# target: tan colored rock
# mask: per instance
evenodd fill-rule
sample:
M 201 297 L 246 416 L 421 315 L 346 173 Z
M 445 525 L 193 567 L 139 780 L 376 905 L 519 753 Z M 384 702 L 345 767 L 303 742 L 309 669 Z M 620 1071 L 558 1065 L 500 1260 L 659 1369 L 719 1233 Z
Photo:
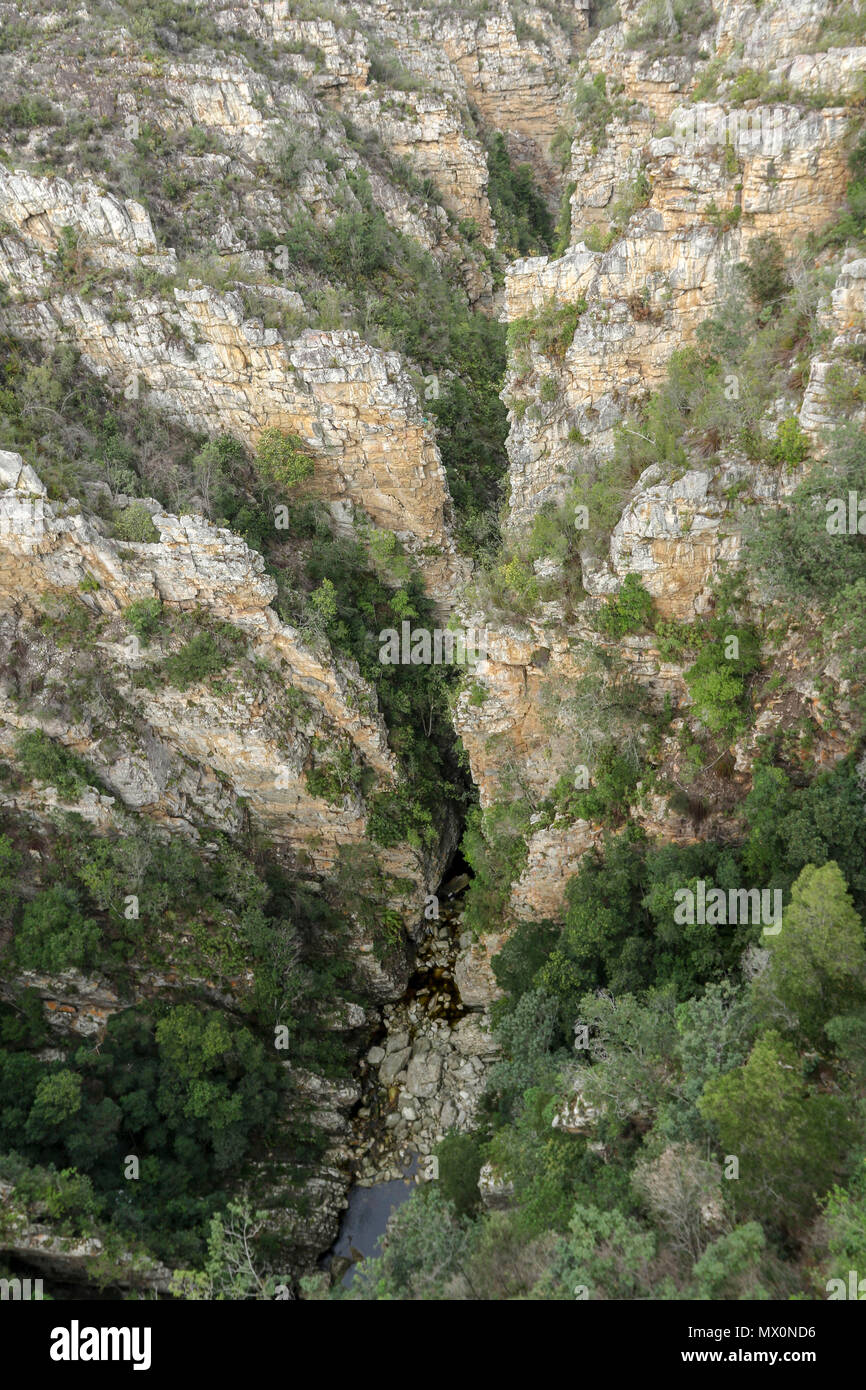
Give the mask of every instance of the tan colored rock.
M 479 940 L 465 946 L 457 956 L 454 968 L 454 977 L 462 1004 L 467 1008 L 485 1008 L 503 994 L 493 975 L 491 962 L 504 943 L 508 933 L 486 934 Z
M 290 344 L 245 315 L 240 297 L 195 283 L 174 289 L 173 297 L 131 300 L 129 319 L 111 322 L 108 305 L 73 294 L 33 302 L 32 293 L 50 290 L 51 267 L 23 249 L 46 252 L 58 243 L 62 219 L 73 219 L 94 258 L 113 265 L 119 248 L 110 238 L 116 230 L 119 247 L 151 243 L 148 218 L 137 204 L 125 210 L 85 188 L 81 202 L 63 182 L 0 172 L 0 195 L 26 241 L 2 240 L 0 266 L 17 287 L 18 302 L 6 310 L 6 322 L 23 336 L 52 341 L 59 335 L 72 339 L 95 371 L 127 386 L 139 378 L 151 389 L 153 401 L 187 425 L 209 431 L 226 430 L 253 444 L 263 428 L 274 426 L 302 436 L 318 464 L 311 488 L 329 501 L 347 499 L 365 510 L 375 523 L 395 532 L 418 558 L 433 595 L 442 603 L 468 572 L 468 563 L 458 555 L 450 533 L 451 504 L 439 451 L 404 363 L 396 353 L 385 353 L 364 343 L 354 332 L 307 331 Z M 35 216 L 37 233 L 28 230 Z

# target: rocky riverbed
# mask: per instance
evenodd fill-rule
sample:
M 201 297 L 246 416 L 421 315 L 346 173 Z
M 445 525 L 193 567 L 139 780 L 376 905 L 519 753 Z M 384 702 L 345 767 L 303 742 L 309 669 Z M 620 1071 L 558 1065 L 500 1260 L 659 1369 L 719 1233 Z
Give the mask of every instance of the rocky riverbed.
M 471 939 L 462 933 L 459 900 L 443 904 L 439 919 L 430 923 L 418 945 L 416 968 L 404 998 L 383 1008 L 383 1028 L 361 1062 L 362 1102 L 355 1115 L 353 1140 L 358 1183 L 366 1186 L 403 1177 L 409 1155 L 419 1155 L 419 1179 L 432 1173 L 424 1161 L 449 1129 L 466 1130 L 472 1125 L 496 1048 L 489 1030 L 488 1009 L 477 1002 L 478 990 L 466 990 L 473 1002 L 470 1007 L 460 990 L 461 961 L 470 948 Z

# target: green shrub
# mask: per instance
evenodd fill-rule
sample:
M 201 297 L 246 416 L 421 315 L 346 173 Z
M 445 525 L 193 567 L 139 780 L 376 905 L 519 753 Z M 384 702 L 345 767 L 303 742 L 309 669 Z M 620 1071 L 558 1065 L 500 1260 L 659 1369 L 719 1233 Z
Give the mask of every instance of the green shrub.
M 778 594 L 790 608 L 803 599 L 817 599 L 825 605 L 845 604 L 846 589 L 866 579 L 866 547 L 861 536 L 828 532 L 826 500 L 836 498 L 846 499 L 850 491 L 866 496 L 866 440 L 856 424 L 844 424 L 836 430 L 829 449 L 826 466 L 814 466 L 782 507 L 759 509 L 746 533 L 750 561 L 770 592 Z
M 528 348 L 530 343 L 534 343 L 543 354 L 557 361 L 562 361 L 573 340 L 580 319 L 588 306 L 584 298 L 571 305 L 557 305 L 552 296 L 542 308 L 532 315 L 512 321 L 508 328 L 508 347 L 514 356 L 518 366 L 527 369 L 529 365 Z
M 478 1179 L 483 1160 L 480 1142 L 475 1135 L 454 1132 L 450 1132 L 436 1145 L 435 1154 L 439 1162 L 438 1187 L 443 1197 L 452 1204 L 459 1216 L 470 1216 L 477 1210 L 479 1203 Z
M 267 427 L 260 435 L 257 446 L 255 460 L 258 471 L 264 480 L 285 490 L 291 489 L 314 472 L 313 460 L 304 450 L 303 442 L 296 436 L 285 432 L 275 427 Z
M 528 855 L 526 836 L 529 829 L 530 805 L 524 801 L 495 803 L 483 811 L 474 807 L 468 815 L 461 847 L 464 855 L 474 874 L 465 899 L 464 921 L 468 929 L 478 934 L 496 929 L 502 920 L 512 884 L 519 875 Z
M 183 632 L 207 621 L 203 630 L 195 631 L 178 652 L 172 654 L 136 673 L 135 683 L 154 689 L 166 684 L 183 691 L 223 670 L 245 654 L 248 641 L 241 631 L 228 622 L 203 617 L 199 612 L 184 616 L 179 625 Z
M 579 80 L 574 84 L 572 99 L 577 123 L 581 134 L 589 138 L 593 152 L 598 152 L 606 143 L 606 129 L 614 114 L 614 107 L 607 94 L 606 78 L 604 73 L 596 73 L 590 81 Z
M 866 10 L 860 5 L 859 9 L 845 0 L 832 0 L 822 19 L 819 36 L 821 49 L 833 47 L 852 47 L 866 42 Z
M 90 1180 L 70 1167 L 59 1172 L 54 1166 L 28 1165 L 17 1153 L 5 1154 L 0 1162 L 0 1177 L 14 1184 L 13 1200 L 16 1206 L 21 1203 L 32 1220 L 47 1217 L 50 1221 L 60 1223 L 64 1232 L 83 1234 L 97 1214 L 98 1204 Z
M 721 618 L 715 618 L 708 626 L 708 639 L 701 648 L 695 662 L 684 675 L 697 716 L 713 734 L 730 739 L 745 731 L 748 721 L 746 708 L 747 678 L 760 667 L 759 645 L 754 630 L 748 626 L 736 625 Z M 740 648 L 738 657 L 726 657 L 726 650 L 735 650 L 729 641 L 735 637 Z
M 167 683 L 180 690 L 185 690 L 224 669 L 241 650 L 242 639 L 232 645 L 232 650 L 226 650 L 226 645 L 220 642 L 217 636 L 210 632 L 202 632 L 193 637 L 179 652 L 166 658 L 163 664 L 163 670 Z
M 94 963 L 99 946 L 100 932 L 96 923 L 82 915 L 75 894 L 64 887 L 54 886 L 41 893 L 25 907 L 20 924 L 16 931 L 14 949 L 17 962 L 23 969 L 43 971 L 61 971 L 73 968 L 86 968 Z
M 576 188 L 576 182 L 572 181 L 568 184 L 563 192 L 559 216 L 555 230 L 552 256 L 561 257 L 569 247 L 571 239 L 571 200 Z
M 17 758 L 24 772 L 32 778 L 53 786 L 61 796 L 71 799 L 77 799 L 81 792 L 93 783 L 93 775 L 85 762 L 53 740 L 41 730 L 33 730 L 18 736 L 16 743 Z
M 311 794 L 325 799 L 329 804 L 337 806 L 342 805 L 345 796 L 359 791 L 361 769 L 355 760 L 350 746 L 337 751 L 336 756 L 320 760 L 304 774 L 307 787 Z
M 610 216 L 611 227 L 619 233 L 624 230 L 634 212 L 648 204 L 651 197 L 651 185 L 644 170 L 640 170 L 633 180 L 620 186 L 611 207 Z
M 637 757 L 621 753 L 615 743 L 606 743 L 598 756 L 592 772 L 591 785 L 585 789 L 575 788 L 570 777 L 561 778 L 553 792 L 557 813 L 575 819 L 584 819 L 597 824 L 617 824 L 627 817 L 640 775 L 640 764 Z
M 563 172 L 570 163 L 573 133 L 567 126 L 560 124 L 557 128 L 550 142 L 549 154 Z
M 367 804 L 367 834 L 373 842 L 384 847 L 391 847 L 403 843 L 409 843 L 418 849 L 435 841 L 435 832 L 431 812 L 409 788 L 402 787 L 397 789 L 378 792 L 370 797 Z
M 791 283 L 785 267 L 785 254 L 781 242 L 773 233 L 763 233 L 749 242 L 746 261 L 741 266 L 753 301 L 761 309 L 776 310 L 791 288 Z
M 602 254 L 609 250 L 618 235 L 613 227 L 604 228 L 600 223 L 593 223 L 582 233 L 580 238 L 588 250 Z
M 595 555 L 603 553 L 609 542 L 611 534 L 620 517 L 633 485 L 646 463 L 635 459 L 627 448 L 618 447 L 612 458 L 605 459 L 593 472 L 577 474 L 566 504 L 566 509 L 572 518 L 572 526 L 580 514 L 578 509 L 586 508 L 586 528 L 574 529 L 579 546 Z
M 58 596 L 45 593 L 40 601 L 44 611 L 36 618 L 39 630 L 62 648 L 87 646 L 93 642 L 102 625 L 102 618 L 73 594 Z
M 811 446 L 808 436 L 803 432 L 796 416 L 791 416 L 781 422 L 778 427 L 776 438 L 772 447 L 772 456 L 775 461 L 793 468 L 806 459 L 809 455 Z
M 822 232 L 812 238 L 813 249 L 820 251 L 829 246 L 844 246 L 848 241 L 861 242 L 866 236 L 866 130 L 863 130 L 854 148 L 849 155 L 848 162 L 851 178 L 846 191 L 846 200 L 841 214 Z
M 154 525 L 149 511 L 140 503 L 134 503 L 125 508 L 114 512 L 113 517 L 113 532 L 115 537 L 124 541 L 142 543 L 158 543 L 161 535 Z
M 146 644 L 158 631 L 162 623 L 163 609 L 162 601 L 158 598 L 154 597 L 134 601 L 127 607 L 124 613 L 124 618 L 128 626 L 134 634 Z
M 740 105 L 748 101 L 765 99 L 771 86 L 770 78 L 768 72 L 750 68 L 742 68 L 736 75 L 727 94 L 729 102 L 733 105 Z
M 28 95 L 11 102 L 0 102 L 0 128 L 5 130 L 26 129 L 40 126 L 57 125 L 59 118 L 59 113 L 49 101 L 38 95 Z
M 422 90 L 425 85 L 424 79 L 409 71 L 400 60 L 397 51 L 390 47 L 377 49 L 370 53 L 369 79 L 382 84 L 391 89 L 410 91 Z M 388 42 L 379 38 L 378 43 Z
M 597 619 L 599 630 L 609 638 L 618 639 L 626 635 L 653 628 L 654 623 L 654 602 L 636 574 L 628 573 L 619 591 L 599 612 Z

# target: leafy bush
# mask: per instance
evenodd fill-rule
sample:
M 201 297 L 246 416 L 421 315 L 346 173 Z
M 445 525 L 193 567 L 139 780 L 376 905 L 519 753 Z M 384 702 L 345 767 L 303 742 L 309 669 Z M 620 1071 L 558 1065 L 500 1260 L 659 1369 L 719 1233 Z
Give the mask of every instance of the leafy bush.
M 854 756 L 849 756 L 805 786 L 796 786 L 782 768 L 760 764 L 755 769 L 752 789 L 743 803 L 748 833 L 742 853 L 745 870 L 752 879 L 788 890 L 799 873 L 808 865 L 822 866 L 832 860 L 838 864 L 860 912 L 866 911 L 866 870 L 861 849 L 863 815 L 866 810 L 866 792 L 858 779 Z
M 128 542 L 149 543 L 159 543 L 160 535 L 151 518 L 149 511 L 140 503 L 134 503 L 114 513 L 113 524 L 114 537 Z
M 699 1107 L 718 1135 L 723 1152 L 737 1152 L 743 1169 L 733 1196 L 738 1212 L 780 1225 L 789 1231 L 813 1215 L 818 1199 L 844 1171 L 843 1154 L 853 1138 L 852 1121 L 844 1099 L 803 1085 L 797 1051 L 771 1030 L 758 1039 L 746 1064 L 707 1084 Z M 771 1113 L 776 1122 L 766 1124 Z
M 127 624 L 133 633 L 146 643 L 157 633 L 162 623 L 163 611 L 162 600 L 154 597 L 134 601 L 125 610 L 124 617 Z
M 814 466 L 786 503 L 778 508 L 762 508 L 746 532 L 752 566 L 760 574 L 769 591 L 780 596 L 787 603 L 812 597 L 829 606 L 845 604 L 845 594 L 866 577 L 866 539 L 858 534 L 832 534 L 828 529 L 827 499 L 846 499 L 851 491 L 866 497 L 866 441 L 857 425 L 839 426 L 833 437 L 825 466 Z
M 747 246 L 747 258 L 742 268 L 752 299 L 760 309 L 776 310 L 792 286 L 785 267 L 785 254 L 781 242 L 774 234 L 764 233 L 752 239 Z
M 86 967 L 94 963 L 100 943 L 100 932 L 96 923 L 82 915 L 75 894 L 64 888 L 56 886 L 47 889 L 26 906 L 14 939 L 14 949 L 17 962 L 23 969 L 53 972 Z
M 220 643 L 219 637 L 210 632 L 202 632 L 193 637 L 179 652 L 166 658 L 162 666 L 162 671 L 167 683 L 180 690 L 185 690 L 222 670 L 242 650 L 243 640 L 239 638 L 236 643 L 233 639 L 227 650 L 227 643 Z
M 552 254 L 554 258 L 562 256 L 569 247 L 571 239 L 571 200 L 576 188 L 576 182 L 572 181 L 566 187 L 563 192 L 559 216 L 555 230 Z
M 557 305 L 552 296 L 542 308 L 532 315 L 512 321 L 508 328 L 508 345 L 519 366 L 526 370 L 529 365 L 528 347 L 534 343 L 543 354 L 557 361 L 562 361 L 574 337 L 579 321 L 587 306 L 584 299 L 572 305 Z
M 602 607 L 597 618 L 599 630 L 608 638 L 619 639 L 630 633 L 635 633 L 654 627 L 654 602 L 636 574 L 630 572 L 625 578 L 619 592 Z
M 400 60 L 397 51 L 391 48 L 380 48 L 370 53 L 369 80 L 380 83 L 391 89 L 407 91 L 423 90 L 425 84 L 424 80 L 407 69 Z
M 832 860 L 818 867 L 811 863 L 804 868 L 792 886 L 791 900 L 785 909 L 781 933 L 768 939 L 769 955 L 768 969 L 755 987 L 770 1017 L 783 1016 L 785 1030 L 807 1046 L 825 1047 L 825 1026 L 833 1016 L 852 1014 L 866 1005 L 866 951 L 863 926 L 838 865 Z
M 573 137 L 572 131 L 566 125 L 558 125 L 549 145 L 549 154 L 563 172 L 568 167 L 570 160 Z
M 612 458 L 605 459 L 590 473 L 577 472 L 565 509 L 575 522 L 579 508 L 585 508 L 588 525 L 574 530 L 581 550 L 585 549 L 595 556 L 602 554 L 608 545 L 612 531 L 619 520 L 630 492 L 645 464 L 635 458 L 628 448 L 618 446 Z
M 569 777 L 560 780 L 554 793 L 558 811 L 596 823 L 615 823 L 626 817 L 640 776 L 640 765 L 636 758 L 620 752 L 616 745 L 608 743 L 602 748 L 593 767 L 590 787 L 584 790 L 575 789 Z
M 256 465 L 264 480 L 286 490 L 293 488 L 304 479 L 312 475 L 314 468 L 313 460 L 304 451 L 303 442 L 296 436 L 285 432 L 275 427 L 267 427 L 262 431 L 258 441 L 255 459 Z
M 0 102 L 0 128 L 7 130 L 26 129 L 41 126 L 58 124 L 59 113 L 51 103 L 39 95 L 28 95 L 11 102 Z
M 241 631 L 230 623 L 210 618 L 199 612 L 182 616 L 179 623 L 181 632 L 193 630 L 193 634 L 178 651 L 134 674 L 136 683 L 152 689 L 166 684 L 183 691 L 198 683 L 206 680 L 242 657 L 247 650 L 247 639 Z
M 386 847 L 407 843 L 418 849 L 435 841 L 434 823 L 429 807 L 425 805 L 423 797 L 406 787 L 402 787 L 397 790 L 378 792 L 370 797 L 367 804 L 367 834 L 374 843 Z
M 467 928 L 478 933 L 494 930 L 501 921 L 511 888 L 526 861 L 528 850 L 526 837 L 531 809 L 526 801 L 496 803 L 482 811 L 475 807 L 468 814 L 461 849 L 474 874 L 465 899 L 464 920 Z
M 851 47 L 866 41 L 866 13 L 861 5 L 859 9 L 843 0 L 830 0 L 830 4 L 822 19 L 820 33 L 820 46 L 824 49 L 832 47 Z
M 315 765 L 305 772 L 306 785 L 312 795 L 321 797 L 333 805 L 342 805 L 345 797 L 358 791 L 360 784 L 360 768 L 356 763 L 350 746 L 337 751 L 336 755 L 317 761 Z
M 39 630 L 61 648 L 80 648 L 91 645 L 101 627 L 103 620 L 73 594 L 58 595 L 42 594 L 41 603 L 43 611 L 36 620 Z
M 575 81 L 572 97 L 576 118 L 580 131 L 589 138 L 593 152 L 600 150 L 606 143 L 606 128 L 614 114 L 614 107 L 607 94 L 606 78 L 604 73 L 596 73 L 590 81 L 581 80 Z
M 480 1143 L 475 1136 L 454 1131 L 447 1134 L 436 1147 L 435 1153 L 439 1162 L 438 1187 L 443 1197 L 451 1203 L 459 1216 L 471 1216 L 477 1209 L 479 1202 L 478 1179 L 483 1160 Z
M 696 714 L 711 732 L 725 738 L 732 739 L 747 728 L 746 698 L 748 677 L 760 668 L 759 640 L 750 626 L 737 626 L 723 618 L 714 618 L 708 626 L 707 638 L 694 663 L 684 675 L 691 696 Z M 735 651 L 731 638 L 736 640 L 738 652 L 735 656 L 726 653 Z
M 53 740 L 41 730 L 34 730 L 19 735 L 16 741 L 16 754 L 23 771 L 33 778 L 54 786 L 59 794 L 69 799 L 76 799 L 84 789 L 93 784 L 93 774 L 84 761 Z
M 779 424 L 776 437 L 772 449 L 772 455 L 775 461 L 784 464 L 790 468 L 795 467 L 809 456 L 811 449 L 809 438 L 802 430 L 797 416 L 790 416 Z

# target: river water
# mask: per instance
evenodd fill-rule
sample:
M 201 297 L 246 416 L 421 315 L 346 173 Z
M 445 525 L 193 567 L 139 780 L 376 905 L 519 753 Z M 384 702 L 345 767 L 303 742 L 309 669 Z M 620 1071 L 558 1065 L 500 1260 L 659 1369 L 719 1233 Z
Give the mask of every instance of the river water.
M 343 1217 L 339 1235 L 331 1253 L 335 1259 L 347 1259 L 353 1262 L 342 1276 L 341 1283 L 347 1287 L 353 1282 L 357 1261 L 377 1254 L 379 1238 L 384 1234 L 391 1214 L 410 1197 L 416 1186 L 414 1175 L 417 1169 L 417 1158 L 413 1158 L 407 1167 L 406 1178 L 367 1186 L 355 1186 L 350 1190 L 348 1206 Z
M 366 1076 L 364 1102 L 356 1119 L 357 1170 L 361 1179 L 351 1188 L 339 1235 L 327 1259 L 335 1277 L 346 1287 L 351 1286 L 358 1261 L 376 1255 L 391 1214 L 413 1194 L 421 1162 L 411 1142 L 415 1136 L 399 1138 L 386 1128 L 387 1115 L 394 1112 L 394 1090 L 380 1083 L 374 1070 Z M 453 970 L 460 932 L 460 897 L 448 895 L 446 881 L 440 917 L 433 931 L 419 940 L 415 970 L 401 1002 L 384 1013 L 391 1016 L 384 1028 L 412 1033 L 435 1020 L 441 1020 L 439 1027 L 456 1024 L 466 1013 L 455 985 Z M 390 1170 L 388 1180 L 376 1180 L 377 1176 Z M 344 1261 L 353 1262 L 340 1274 L 340 1267 Z M 391 1176 L 402 1168 L 404 1177 Z

